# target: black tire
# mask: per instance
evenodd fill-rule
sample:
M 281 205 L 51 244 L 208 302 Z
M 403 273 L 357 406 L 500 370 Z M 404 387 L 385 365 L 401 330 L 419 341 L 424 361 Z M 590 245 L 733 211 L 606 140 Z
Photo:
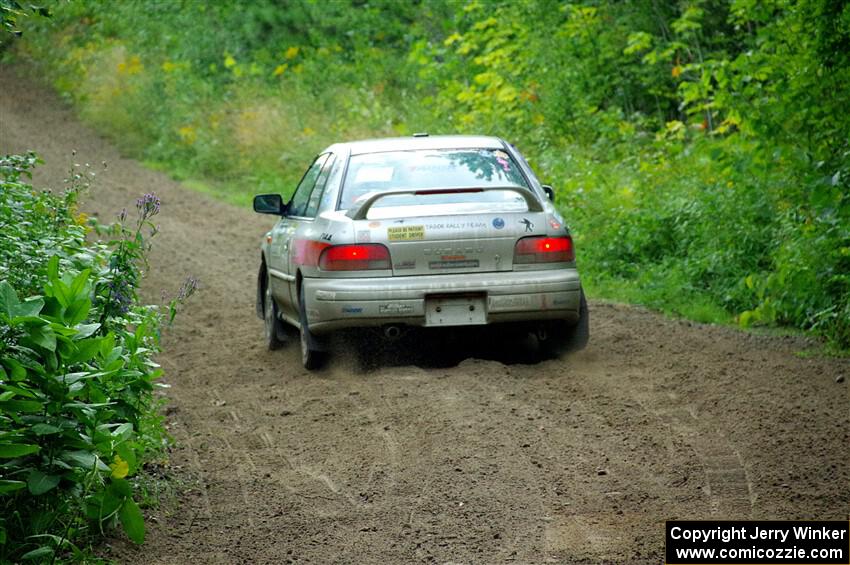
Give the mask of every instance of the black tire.
M 541 353 L 546 357 L 556 357 L 562 354 L 583 350 L 588 344 L 590 335 L 589 326 L 589 310 L 584 291 L 580 290 L 579 320 L 572 325 L 565 322 L 556 322 L 548 328 L 545 339 L 538 338 Z
M 302 357 L 302 361 L 304 368 L 310 371 L 317 370 L 323 366 L 326 356 L 321 346 L 321 342 L 310 332 L 306 312 L 303 284 L 299 290 L 299 311 L 300 333 L 300 345 Z
M 282 322 L 279 318 L 279 313 L 278 308 L 271 294 L 271 282 L 268 274 L 266 274 L 265 286 L 263 290 L 263 306 L 264 336 L 266 345 L 269 350 L 276 350 L 282 347 L 285 342 L 285 329 Z

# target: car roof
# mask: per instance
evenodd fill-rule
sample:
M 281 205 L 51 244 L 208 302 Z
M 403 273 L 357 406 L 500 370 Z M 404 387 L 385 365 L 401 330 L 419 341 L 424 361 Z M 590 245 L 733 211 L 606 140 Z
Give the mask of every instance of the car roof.
M 505 143 L 499 138 L 488 136 L 458 135 L 449 135 L 427 136 L 419 136 L 371 139 L 336 144 L 333 148 L 345 147 L 350 150 L 352 155 L 393 151 L 399 151 L 425 149 L 457 149 L 468 148 L 501 149 L 505 148 Z

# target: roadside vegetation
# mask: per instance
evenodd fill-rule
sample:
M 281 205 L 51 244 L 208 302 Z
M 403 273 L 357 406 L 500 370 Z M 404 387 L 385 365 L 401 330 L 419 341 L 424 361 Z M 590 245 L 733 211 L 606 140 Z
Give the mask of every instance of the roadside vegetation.
M 91 173 L 78 165 L 71 172 L 64 192 L 35 191 L 26 181 L 38 160 L 33 154 L 0 158 L 0 349 L 0 562 L 56 562 L 91 559 L 89 545 L 111 527 L 119 525 L 133 542 L 142 543 L 146 532 L 139 502 L 148 499 L 142 466 L 163 457 L 167 438 L 154 389 L 161 371 L 155 362 L 161 328 L 173 318 L 180 303 L 195 289 L 195 281 L 190 279 L 164 311 L 141 303 L 136 291 L 146 266 L 146 256 L 155 228 L 150 219 L 159 212 L 159 200 L 151 193 L 138 199 L 134 212 L 121 211 L 116 222 L 106 226 L 76 211 L 77 197 L 88 185 Z
M 592 294 L 636 302 L 698 320 L 795 327 L 823 335 L 836 350 L 850 347 L 850 41 L 850 5 L 834 0 L 690 0 L 634 3 L 554 0 L 397 2 L 393 0 L 314 2 L 112 2 L 84 0 L 51 4 L 52 18 L 32 17 L 20 23 L 25 33 L 6 57 L 28 61 L 78 108 L 83 117 L 131 154 L 230 201 L 246 205 L 257 192 L 290 192 L 312 155 L 334 140 L 418 132 L 496 134 L 515 142 L 557 194 L 557 202 L 575 232 L 583 273 Z

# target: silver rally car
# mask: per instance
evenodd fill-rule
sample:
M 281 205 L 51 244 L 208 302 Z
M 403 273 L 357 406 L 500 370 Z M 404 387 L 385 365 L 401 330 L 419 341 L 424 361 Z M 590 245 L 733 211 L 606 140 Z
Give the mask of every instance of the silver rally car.
M 553 352 L 584 348 L 589 336 L 587 305 L 576 266 L 573 243 L 563 219 L 551 202 L 553 192 L 550 186 L 541 185 L 523 157 L 512 145 L 498 138 L 478 136 L 431 136 L 421 133 L 409 138 L 390 138 L 334 144 L 317 156 L 305 173 L 288 204 L 276 193 L 255 196 L 254 211 L 280 217 L 262 241 L 257 291 L 257 313 L 265 322 L 265 338 L 270 349 L 278 348 L 286 339 L 286 324 L 299 330 L 303 364 L 308 370 L 320 366 L 330 332 L 347 328 L 375 328 L 391 339 L 411 327 L 435 328 L 500 324 L 536 335 L 542 350 Z

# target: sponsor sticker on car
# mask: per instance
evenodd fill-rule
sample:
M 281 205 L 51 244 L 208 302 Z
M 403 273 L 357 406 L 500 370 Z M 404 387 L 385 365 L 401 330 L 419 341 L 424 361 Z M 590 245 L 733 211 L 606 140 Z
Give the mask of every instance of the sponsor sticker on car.
M 379 305 L 379 314 L 408 314 L 412 313 L 414 309 L 412 304 L 396 303 L 388 303 Z
M 387 227 L 387 236 L 389 241 L 405 241 L 422 240 L 424 239 L 425 231 L 424 226 L 420 225 L 416 226 L 409 226 Z

